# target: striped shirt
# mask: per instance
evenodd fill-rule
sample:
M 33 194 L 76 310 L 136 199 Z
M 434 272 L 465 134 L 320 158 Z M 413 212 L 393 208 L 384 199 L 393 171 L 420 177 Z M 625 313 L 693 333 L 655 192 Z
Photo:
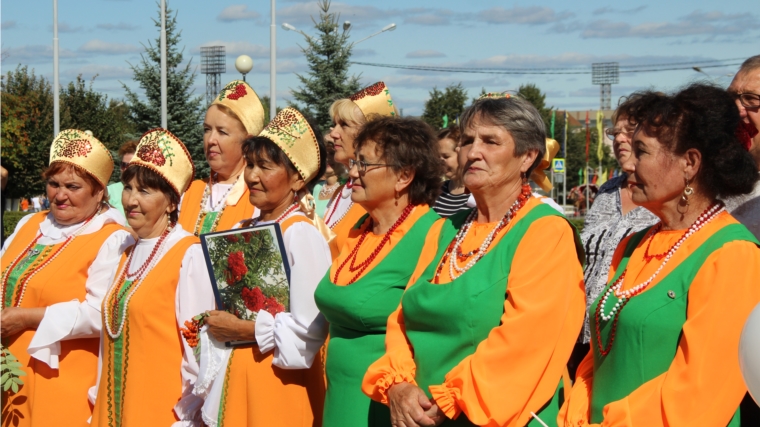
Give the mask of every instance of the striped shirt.
M 470 195 L 466 193 L 455 195 L 449 192 L 449 181 L 445 181 L 442 186 L 442 191 L 440 195 L 437 199 L 433 208 L 436 213 L 445 218 L 453 215 L 459 211 L 469 209 L 467 205 L 467 201 Z

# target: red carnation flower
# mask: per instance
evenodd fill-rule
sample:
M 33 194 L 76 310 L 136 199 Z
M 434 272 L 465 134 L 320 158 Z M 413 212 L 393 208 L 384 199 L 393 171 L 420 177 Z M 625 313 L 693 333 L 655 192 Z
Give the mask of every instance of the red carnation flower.
M 752 138 L 758 134 L 758 129 L 750 122 L 740 122 L 740 123 L 736 131 L 736 135 L 743 147 L 748 151 L 750 150 L 752 143 Z
M 244 257 L 242 251 L 238 251 L 229 254 L 228 259 L 228 270 L 225 272 L 227 284 L 233 284 L 239 282 L 244 276 L 248 271 L 248 269 L 244 261 Z
M 274 297 L 270 297 L 266 299 L 264 309 L 268 312 L 274 316 L 278 313 L 284 312 L 285 308 L 284 305 L 280 304 Z
M 243 233 L 242 236 L 245 242 L 246 243 L 250 243 L 250 241 L 252 237 L 252 233 L 248 232 L 249 233 Z
M 238 238 L 236 235 L 232 234 L 230 235 L 225 236 L 225 239 L 229 242 L 233 243 L 237 243 L 238 242 Z
M 265 297 L 259 288 L 254 288 L 252 289 L 247 287 L 242 289 L 241 295 L 245 306 L 250 310 L 254 312 L 257 312 L 265 307 Z

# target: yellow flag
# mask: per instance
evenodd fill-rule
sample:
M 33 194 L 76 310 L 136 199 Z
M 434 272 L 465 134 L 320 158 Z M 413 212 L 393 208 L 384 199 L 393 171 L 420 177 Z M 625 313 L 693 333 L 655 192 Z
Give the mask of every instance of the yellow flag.
M 608 170 L 604 168 L 599 179 L 597 183 L 598 186 L 600 186 L 605 183 L 608 179 Z
M 604 156 L 603 150 L 604 136 L 603 130 L 604 115 L 603 111 L 599 110 L 596 117 L 596 124 L 598 135 L 598 139 L 597 156 L 599 161 L 601 162 Z

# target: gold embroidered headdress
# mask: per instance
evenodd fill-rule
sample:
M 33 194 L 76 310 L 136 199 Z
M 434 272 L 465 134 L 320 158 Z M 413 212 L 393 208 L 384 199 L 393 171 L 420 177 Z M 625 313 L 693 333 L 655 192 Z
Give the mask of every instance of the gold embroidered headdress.
M 242 123 L 248 134 L 255 136 L 259 134 L 264 126 L 264 109 L 258 96 L 254 90 L 246 82 L 239 80 L 234 80 L 226 85 L 212 103 L 212 105 L 223 105 L 232 110 Z
M 555 140 L 550 138 L 546 138 L 546 148 L 544 156 L 537 167 L 533 171 L 531 174 L 531 179 L 542 188 L 545 192 L 550 193 L 553 187 L 551 182 L 544 171 L 550 167 L 553 159 L 559 151 L 559 143 Z
M 396 110 L 392 99 L 387 87 L 384 82 L 378 82 L 363 89 L 348 98 L 357 105 L 364 115 L 367 120 L 371 120 L 371 116 L 375 115 L 384 116 L 396 116 Z
M 181 196 L 187 189 L 193 179 L 195 170 L 191 157 L 186 147 L 177 137 L 167 130 L 160 128 L 156 128 L 145 133 L 141 138 L 137 146 L 135 156 L 130 160 L 130 165 L 135 164 L 148 168 L 157 173 L 170 184 L 177 194 Z
M 51 164 L 55 162 L 63 162 L 74 166 L 85 171 L 94 178 L 105 188 L 107 185 L 114 168 L 113 158 L 107 148 L 96 138 L 82 131 L 73 129 L 68 129 L 60 132 L 53 142 L 51 146 L 49 159 Z
M 321 160 L 318 143 L 311 127 L 301 113 L 292 107 L 287 107 L 279 112 L 269 123 L 259 135 L 269 139 L 282 149 L 306 183 L 312 180 L 318 172 Z

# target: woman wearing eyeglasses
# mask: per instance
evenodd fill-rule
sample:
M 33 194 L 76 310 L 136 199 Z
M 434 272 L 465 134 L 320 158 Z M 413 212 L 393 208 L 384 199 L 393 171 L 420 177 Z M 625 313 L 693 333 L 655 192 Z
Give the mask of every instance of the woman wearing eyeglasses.
M 631 190 L 627 185 L 628 175 L 624 172 L 602 184 L 593 204 L 587 213 L 581 238 L 586 254 L 586 267 L 584 273 L 587 313 L 583 328 L 569 365 L 573 374 L 577 365 L 589 351 L 590 333 L 589 329 L 588 308 L 606 286 L 608 274 L 614 251 L 621 240 L 627 236 L 654 224 L 657 220 L 656 216 L 645 208 L 634 204 L 631 198 Z M 614 126 L 605 130 L 605 134 L 612 142 L 615 157 L 621 166 L 631 155 L 631 143 L 634 127 L 624 112 L 625 102 L 614 113 L 612 119 Z M 630 98 L 629 103 L 636 98 Z
M 367 124 L 355 140 L 358 161 L 351 160 L 350 176 L 353 181 L 351 200 L 368 213 L 351 228 L 342 251 L 314 293 L 317 305 L 330 324 L 330 336 L 326 360 L 327 392 L 324 414 L 324 426 L 349 426 L 390 425 L 388 407 L 372 401 L 361 392 L 362 379 L 368 367 L 383 354 L 387 318 L 398 306 L 401 296 L 412 273 L 429 229 L 439 217 L 430 207 L 440 191 L 442 167 L 438 157 L 437 138 L 430 127 L 420 120 L 400 118 L 381 118 Z
M 264 109 L 255 91 L 246 82 L 235 80 L 226 85 L 208 109 L 203 123 L 204 135 L 203 139 L 205 156 L 211 170 L 211 176 L 207 179 L 194 181 L 183 197 L 180 207 L 179 224 L 186 230 L 197 236 L 215 231 L 229 230 L 241 220 L 249 219 L 254 215 L 255 207 L 248 203 L 249 191 L 243 179 L 243 172 L 246 164 L 243 152 L 243 142 L 248 135 L 257 136 L 264 127 Z
M 335 161 L 349 167 L 349 160 L 355 159 L 355 139 L 364 124 L 376 118 L 398 116 L 397 111 L 386 85 L 382 82 L 378 82 L 360 91 L 348 98 L 335 101 L 329 109 L 334 123 L 330 136 L 334 141 Z M 352 199 L 352 180 L 348 182 L 336 190 L 324 214 L 324 220 L 327 226 L 335 233 L 335 237 L 329 242 L 332 254 L 335 258 L 342 249 L 349 231 L 354 225 L 366 212 L 356 203 Z

